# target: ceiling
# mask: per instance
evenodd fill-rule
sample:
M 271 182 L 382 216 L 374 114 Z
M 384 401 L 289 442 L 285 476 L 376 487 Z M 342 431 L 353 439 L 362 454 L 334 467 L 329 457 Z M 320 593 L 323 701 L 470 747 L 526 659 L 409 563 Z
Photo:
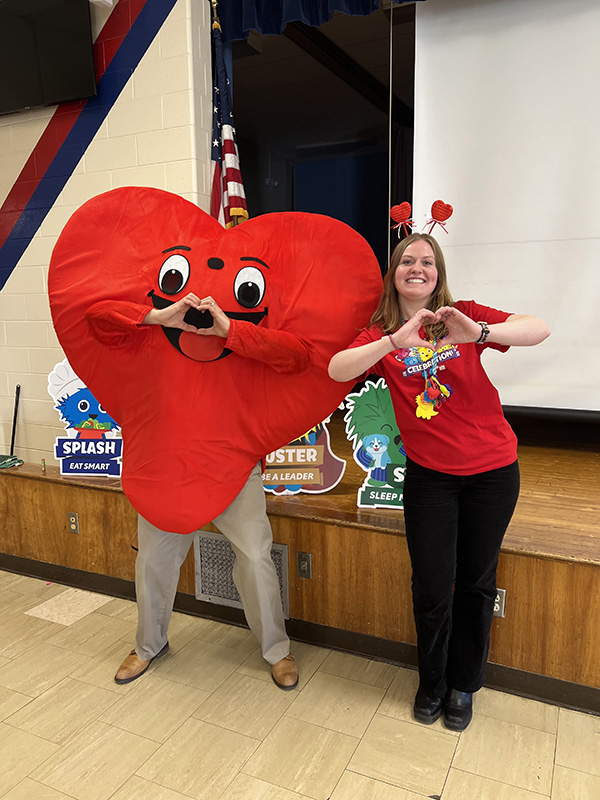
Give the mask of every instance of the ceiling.
M 291 23 L 281 36 L 264 36 L 252 33 L 247 41 L 233 44 L 233 76 L 234 118 L 238 135 L 293 162 L 356 152 L 387 150 L 389 117 L 390 17 L 392 21 L 392 54 L 393 118 L 411 126 L 414 76 L 414 5 L 394 6 L 392 12 L 383 8 L 368 16 L 350 16 L 339 13 L 320 28 L 309 28 L 301 23 Z

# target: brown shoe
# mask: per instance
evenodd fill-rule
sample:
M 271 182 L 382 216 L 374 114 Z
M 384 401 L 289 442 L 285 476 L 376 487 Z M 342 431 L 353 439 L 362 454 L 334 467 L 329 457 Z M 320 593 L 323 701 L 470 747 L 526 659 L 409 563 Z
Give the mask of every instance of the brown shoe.
M 131 682 L 138 678 L 145 673 L 154 659 L 162 656 L 168 651 L 169 646 L 168 641 L 165 646 L 155 656 L 148 660 L 144 660 L 139 657 L 134 648 L 124 660 L 120 666 L 114 678 L 115 683 L 120 684 L 126 684 Z
M 274 682 L 279 688 L 286 691 L 294 689 L 298 684 L 299 678 L 298 669 L 293 655 L 289 654 L 272 666 L 271 674 Z

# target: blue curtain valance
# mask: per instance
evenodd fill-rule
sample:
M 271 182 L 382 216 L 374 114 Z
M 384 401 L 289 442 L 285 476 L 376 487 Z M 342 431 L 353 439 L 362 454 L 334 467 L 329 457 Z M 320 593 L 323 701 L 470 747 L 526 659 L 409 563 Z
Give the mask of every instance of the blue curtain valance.
M 300 21 L 311 26 L 319 26 L 330 20 L 336 11 L 351 15 L 368 15 L 380 8 L 380 0 L 220 0 L 217 10 L 220 20 L 225 42 L 243 39 L 247 37 L 251 29 L 266 35 L 279 35 L 290 21 Z M 400 5 L 410 0 L 393 0 Z

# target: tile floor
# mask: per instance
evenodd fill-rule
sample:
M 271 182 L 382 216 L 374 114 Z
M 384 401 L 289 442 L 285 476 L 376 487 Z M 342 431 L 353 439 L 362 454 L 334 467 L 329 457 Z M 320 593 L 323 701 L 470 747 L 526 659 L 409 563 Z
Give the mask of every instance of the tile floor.
M 462 735 L 446 730 L 440 720 L 429 728 L 412 721 L 410 710 L 416 686 L 415 671 L 293 642 L 302 677 L 298 690 L 286 693 L 276 688 L 248 630 L 175 613 L 170 628 L 171 652 L 153 664 L 146 675 L 128 686 L 113 683 L 115 669 L 134 643 L 136 614 L 135 604 L 0 571 L 0 799 L 7 800 L 259 800 L 416 800 L 423 797 L 445 800 L 600 800 L 600 718 L 484 689 L 477 695 L 474 721 Z

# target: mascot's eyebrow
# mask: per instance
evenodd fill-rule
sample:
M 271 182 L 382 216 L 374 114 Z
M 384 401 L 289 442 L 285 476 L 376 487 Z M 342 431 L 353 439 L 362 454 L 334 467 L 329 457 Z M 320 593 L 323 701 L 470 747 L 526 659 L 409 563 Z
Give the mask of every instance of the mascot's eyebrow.
M 251 261 L 259 263 L 268 269 L 270 269 L 270 267 L 263 261 L 257 258 L 253 257 L 240 257 L 240 261 Z
M 177 246 L 172 247 L 165 249 L 167 250 L 162 251 L 162 254 L 175 250 L 182 250 L 191 251 L 191 248 L 187 246 L 179 245 Z

